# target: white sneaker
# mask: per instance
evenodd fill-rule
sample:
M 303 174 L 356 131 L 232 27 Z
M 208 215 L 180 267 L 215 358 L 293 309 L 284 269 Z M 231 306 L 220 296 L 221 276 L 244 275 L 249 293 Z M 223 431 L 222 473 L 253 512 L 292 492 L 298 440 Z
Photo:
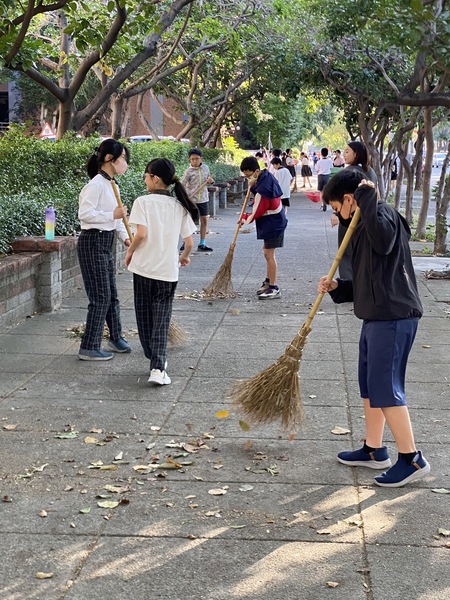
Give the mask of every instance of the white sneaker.
M 171 383 L 171 380 L 166 371 L 162 371 L 158 369 L 152 369 L 150 373 L 150 376 L 147 382 L 159 385 L 167 385 Z

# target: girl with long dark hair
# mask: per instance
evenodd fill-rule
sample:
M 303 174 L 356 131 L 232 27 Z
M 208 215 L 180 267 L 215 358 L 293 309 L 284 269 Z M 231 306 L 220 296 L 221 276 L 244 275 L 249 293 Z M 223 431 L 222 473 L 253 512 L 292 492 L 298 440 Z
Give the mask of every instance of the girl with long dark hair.
M 116 232 L 127 247 L 131 244 L 122 220 L 127 214 L 127 207 L 118 207 L 112 184 L 113 178 L 124 174 L 128 167 L 129 151 L 123 144 L 113 139 L 106 139 L 96 149 L 87 164 L 87 171 L 91 180 L 80 192 L 78 217 L 81 225 L 81 233 L 78 240 L 77 252 L 84 285 L 89 302 L 86 326 L 78 356 L 83 361 L 105 361 L 113 358 L 112 352 L 127 353 L 132 350 L 122 335 L 119 304 L 115 278 L 115 263 L 113 255 L 113 248 Z M 108 326 L 110 339 L 108 343 L 109 351 L 103 351 L 101 347 L 105 322 Z
M 343 152 L 343 156 L 346 166 L 360 167 L 365 173 L 368 179 L 377 186 L 377 180 L 376 175 L 370 164 L 367 150 L 363 143 L 358 141 L 349 141 Z M 351 239 L 341 260 L 339 267 L 339 275 L 341 279 L 352 279 L 352 265 L 353 239 Z M 338 225 L 338 247 L 341 244 L 349 225 L 351 219 L 343 219 L 340 215 L 333 213 L 331 220 L 332 226 Z
M 149 195 L 139 197 L 135 200 L 130 215 L 130 223 L 136 230 L 135 237 L 127 252 L 125 263 L 133 273 L 135 310 L 139 336 L 145 355 L 150 360 L 150 372 L 149 383 L 160 385 L 170 384 L 171 380 L 167 373 L 167 342 L 174 295 L 178 280 L 179 266 L 187 266 L 190 262 L 189 256 L 193 248 L 192 234 L 197 230 L 194 220 L 198 220 L 198 209 L 191 200 L 176 174 L 174 165 L 168 159 L 154 159 L 147 164 L 143 178 Z M 178 254 L 178 242 L 180 235 L 184 242 L 184 250 Z

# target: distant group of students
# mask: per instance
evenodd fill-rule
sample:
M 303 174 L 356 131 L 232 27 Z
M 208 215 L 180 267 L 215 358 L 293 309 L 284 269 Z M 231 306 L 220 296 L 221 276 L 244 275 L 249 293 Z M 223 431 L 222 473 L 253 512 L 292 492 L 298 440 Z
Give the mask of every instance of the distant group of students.
M 353 302 L 355 315 L 363 321 L 360 338 L 358 374 L 360 393 L 364 403 L 366 435 L 362 449 L 338 453 L 338 461 L 348 466 L 387 470 L 374 479 L 378 486 L 401 487 L 430 473 L 430 465 L 415 445 L 405 394 L 405 372 L 408 359 L 422 311 L 409 245 L 410 230 L 404 218 L 390 206 L 378 199 L 375 174 L 369 166 L 365 147 L 359 142 L 350 142 L 342 155 L 347 167 L 332 176 L 322 170 L 321 190 L 323 205 L 332 207 L 340 226 L 347 228 L 357 207 L 361 210 L 361 218 L 353 237 L 350 276 L 330 281 L 326 276 L 319 279 L 319 293 L 329 293 L 335 302 Z M 86 327 L 78 355 L 81 360 L 111 360 L 113 352 L 126 353 L 132 351 L 122 333 L 112 251 L 116 231 L 127 248 L 126 265 L 133 274 L 135 310 L 139 336 L 145 355 L 150 361 L 149 383 L 160 385 L 171 384 L 167 371 L 167 345 L 172 306 L 180 266 L 188 266 L 201 202 L 193 202 L 182 182 L 195 179 L 195 185 L 210 178 L 209 172 L 202 169 L 201 152 L 195 149 L 190 152 L 190 166 L 180 182 L 171 161 L 154 158 L 145 168 L 144 179 L 148 194 L 135 200 L 129 217 L 135 232 L 131 241 L 122 222 L 128 210 L 118 206 L 114 191 L 114 176 L 126 173 L 129 156 L 128 149 L 116 140 L 103 141 L 89 161 L 87 169 L 91 180 L 80 193 L 79 216 L 82 230 L 78 242 L 78 257 L 89 303 Z M 259 163 L 255 155 L 242 160 L 240 169 L 248 180 L 254 198 L 251 213 L 244 215 L 240 224 L 255 222 L 257 238 L 263 241 L 263 251 L 266 262 L 266 277 L 257 291 L 258 299 L 280 298 L 281 293 L 277 281 L 276 249 L 283 247 L 287 224 L 285 194 L 277 178 Z M 393 466 L 383 440 L 385 422 L 389 426 L 398 448 L 398 458 Z M 109 330 L 109 352 L 101 349 L 105 321 Z M 276 174 L 286 167 L 273 157 L 270 162 Z M 197 177 L 191 177 L 190 169 L 201 169 Z M 320 160 L 327 160 L 328 151 L 323 148 Z M 181 253 L 177 248 L 180 235 L 184 243 Z M 205 243 L 206 229 L 197 249 Z M 207 217 L 204 210 L 199 215 Z

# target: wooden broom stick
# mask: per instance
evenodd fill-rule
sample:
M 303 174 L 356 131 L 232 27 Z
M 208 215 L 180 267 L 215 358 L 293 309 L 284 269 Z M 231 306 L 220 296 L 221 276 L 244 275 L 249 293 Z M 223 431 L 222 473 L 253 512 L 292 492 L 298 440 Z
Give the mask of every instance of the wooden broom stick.
M 203 290 L 206 297 L 226 297 L 233 293 L 233 288 L 231 280 L 231 268 L 235 247 L 241 224 L 242 217 L 246 208 L 251 192 L 251 186 L 249 185 L 240 214 L 238 225 L 228 252 L 224 262 L 211 283 Z
M 299 378 L 298 374 L 303 351 L 309 334 L 311 330 L 311 323 L 325 294 L 319 293 L 306 321 L 286 349 L 284 354 L 272 365 L 251 378 L 247 380 L 235 383 L 229 395 L 239 412 L 243 413 L 251 423 L 257 425 L 271 423 L 279 419 L 283 429 L 291 432 L 291 439 L 303 421 L 303 406 L 300 393 Z M 357 208 L 327 276 L 327 280 L 332 280 L 360 218 L 360 209 Z

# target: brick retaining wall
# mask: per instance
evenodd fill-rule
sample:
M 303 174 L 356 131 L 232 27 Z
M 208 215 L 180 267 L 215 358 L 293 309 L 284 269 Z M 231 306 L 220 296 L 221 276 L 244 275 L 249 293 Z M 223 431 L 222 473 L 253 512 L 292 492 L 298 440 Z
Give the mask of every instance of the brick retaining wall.
M 47 241 L 42 237 L 25 237 L 16 239 L 12 245 L 14 253 L 0 259 L 0 325 L 6 324 L 17 321 L 37 312 L 48 312 L 60 308 L 64 296 L 83 285 L 76 252 L 77 242 L 77 237 L 56 237 L 54 241 Z M 124 251 L 123 243 L 119 241 L 116 247 L 116 265 L 123 265 Z

